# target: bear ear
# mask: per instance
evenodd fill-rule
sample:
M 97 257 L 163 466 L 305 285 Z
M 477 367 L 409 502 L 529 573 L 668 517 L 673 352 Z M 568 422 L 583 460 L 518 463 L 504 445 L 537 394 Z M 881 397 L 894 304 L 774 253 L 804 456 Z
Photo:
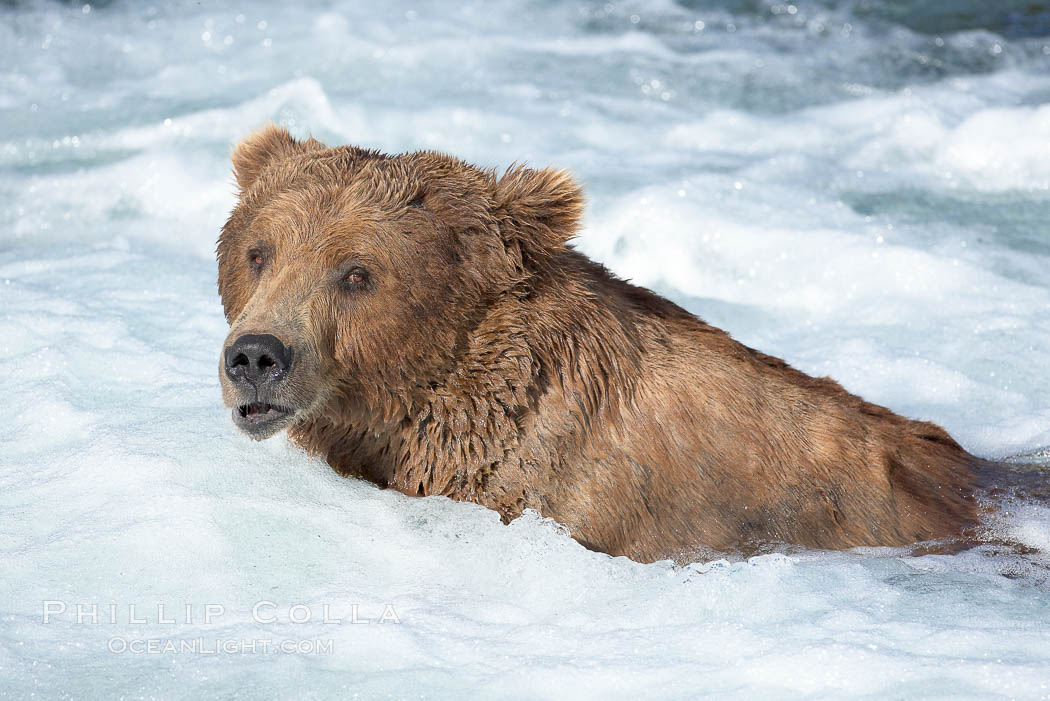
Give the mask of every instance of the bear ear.
M 234 148 L 232 158 L 236 180 L 240 190 L 244 192 L 253 184 L 268 165 L 280 160 L 307 152 L 324 148 L 324 144 L 312 138 L 302 141 L 295 140 L 286 129 L 272 124 L 268 124 L 247 137 Z
M 497 210 L 501 215 L 506 226 L 502 227 L 505 237 L 522 245 L 526 252 L 544 259 L 576 234 L 584 206 L 585 199 L 581 188 L 567 171 L 556 169 L 535 170 L 513 165 L 494 185 L 494 199 Z

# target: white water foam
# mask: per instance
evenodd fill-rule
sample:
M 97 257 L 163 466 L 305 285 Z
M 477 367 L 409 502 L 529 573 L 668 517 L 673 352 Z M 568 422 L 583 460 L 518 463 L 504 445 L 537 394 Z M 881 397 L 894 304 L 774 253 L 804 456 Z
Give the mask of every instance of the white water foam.
M 688 567 L 640 564 L 584 550 L 556 525 L 531 513 L 505 527 L 491 511 L 438 498 L 412 499 L 340 477 L 281 438 L 257 444 L 236 433 L 220 403 L 216 368 L 225 326 L 215 288 L 214 241 L 235 197 L 227 159 L 232 142 L 269 118 L 333 143 L 350 142 L 391 151 L 438 147 L 492 168 L 518 161 L 571 167 L 592 197 L 577 246 L 621 274 L 658 290 L 746 342 L 902 413 L 939 422 L 970 450 L 990 458 L 1030 453 L 1023 469 L 1044 485 L 1050 432 L 1050 249 L 1045 226 L 1050 214 L 1050 44 L 1045 17 L 929 3 L 725 3 L 725 8 L 668 3 L 330 7 L 255 3 L 245 7 L 31 4 L 0 9 L 0 352 L 5 360 L 0 442 L 0 697 L 254 697 L 869 697 L 1041 698 L 1050 695 L 1050 518 L 1046 503 L 1012 491 L 991 499 L 984 546 L 955 554 L 866 549 L 843 553 L 792 551 L 730 561 L 717 555 Z M 293 642 L 292 653 L 121 650 L 147 639 L 215 647 L 219 640 Z

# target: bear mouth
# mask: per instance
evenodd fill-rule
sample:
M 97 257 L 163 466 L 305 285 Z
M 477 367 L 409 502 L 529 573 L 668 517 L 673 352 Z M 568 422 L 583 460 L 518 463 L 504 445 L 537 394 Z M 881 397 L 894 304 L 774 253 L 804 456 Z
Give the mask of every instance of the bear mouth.
M 234 407 L 232 412 L 234 424 L 254 438 L 266 438 L 279 430 L 294 413 L 292 409 L 263 402 L 252 402 Z

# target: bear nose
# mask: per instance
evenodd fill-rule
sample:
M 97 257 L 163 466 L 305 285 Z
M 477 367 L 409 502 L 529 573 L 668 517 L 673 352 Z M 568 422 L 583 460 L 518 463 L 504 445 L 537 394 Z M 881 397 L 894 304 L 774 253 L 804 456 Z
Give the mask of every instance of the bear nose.
M 247 382 L 257 388 L 261 385 L 276 382 L 283 378 L 290 369 L 292 361 L 292 349 L 271 334 L 245 334 L 236 339 L 225 351 L 225 371 L 230 380 Z

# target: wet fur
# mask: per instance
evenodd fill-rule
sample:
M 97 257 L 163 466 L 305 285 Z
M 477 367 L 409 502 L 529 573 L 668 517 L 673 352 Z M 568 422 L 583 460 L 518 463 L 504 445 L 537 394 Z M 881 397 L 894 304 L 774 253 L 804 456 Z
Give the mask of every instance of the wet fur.
M 686 558 L 702 546 L 725 551 L 771 540 L 822 548 L 905 544 L 957 535 L 975 520 L 973 459 L 941 427 L 904 418 L 850 394 L 832 380 L 811 378 L 775 358 L 745 347 L 664 298 L 623 281 L 565 244 L 575 233 L 584 202 L 579 186 L 563 171 L 516 168 L 501 176 L 429 151 L 391 157 L 353 147 L 327 148 L 315 140 L 297 141 L 273 126 L 250 136 L 233 154 L 241 198 L 219 242 L 219 286 L 233 336 L 250 331 L 276 333 L 315 359 L 288 395 L 305 406 L 289 432 L 307 451 L 324 456 L 335 470 L 413 495 L 443 495 L 493 508 L 508 522 L 530 507 L 566 525 L 573 537 L 590 548 L 643 561 Z M 387 275 L 369 296 L 345 300 L 316 281 L 349 256 L 369 255 Z M 245 249 L 259 240 L 275 251 L 272 277 L 253 281 L 241 263 Z

